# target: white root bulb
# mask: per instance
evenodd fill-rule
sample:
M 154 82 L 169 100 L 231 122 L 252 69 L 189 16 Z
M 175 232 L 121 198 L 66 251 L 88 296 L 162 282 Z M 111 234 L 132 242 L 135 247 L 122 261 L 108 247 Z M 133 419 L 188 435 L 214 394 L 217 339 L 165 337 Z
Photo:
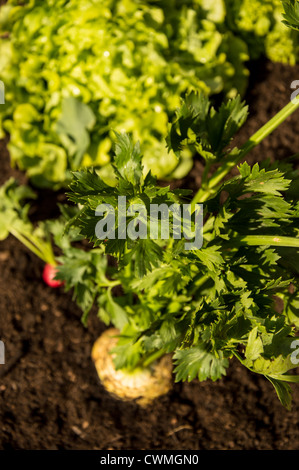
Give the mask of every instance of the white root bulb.
M 126 401 L 134 400 L 138 404 L 143 407 L 147 406 L 152 403 L 154 399 L 167 393 L 172 387 L 172 362 L 169 355 L 164 356 L 145 368 L 139 368 L 131 372 L 120 369 L 116 371 L 113 360 L 114 355 L 110 353 L 111 349 L 117 344 L 119 332 L 116 328 L 110 328 L 103 333 L 96 341 L 93 346 L 91 355 L 101 382 L 107 391 L 117 398 Z

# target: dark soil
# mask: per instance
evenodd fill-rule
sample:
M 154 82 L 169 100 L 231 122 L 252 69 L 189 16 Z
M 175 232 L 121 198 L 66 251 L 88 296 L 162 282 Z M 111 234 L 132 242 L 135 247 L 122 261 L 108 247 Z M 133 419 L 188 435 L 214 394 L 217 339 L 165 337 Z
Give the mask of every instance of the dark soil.
M 93 342 L 106 327 L 98 321 L 94 311 L 90 316 L 87 329 L 81 324 L 79 310 L 72 301 L 71 295 L 46 287 L 41 279 L 42 263 L 13 238 L 0 242 L 0 338 L 6 344 L 6 365 L 0 366 L 0 449 L 161 449 L 165 450 L 184 449 L 190 450 L 211 449 L 243 449 L 293 450 L 298 448 L 299 387 L 294 386 L 293 410 L 289 412 L 282 407 L 270 383 L 262 377 L 251 374 L 233 360 L 226 377 L 217 382 L 175 384 L 171 393 L 157 400 L 146 410 L 134 404 L 123 403 L 112 398 L 101 386 L 90 358 Z M 261 62 L 252 67 L 253 79 L 247 98 L 251 114 L 247 123 L 235 141 L 241 143 L 290 100 L 290 83 L 299 77 L 299 68 Z M 251 161 L 267 158 L 285 158 L 297 152 L 299 145 L 299 121 L 296 113 L 251 154 Z M 10 170 L 8 153 L 3 142 L 0 155 L 0 183 L 19 172 Z M 196 162 L 187 184 L 195 190 L 200 181 L 200 162 Z M 41 193 L 41 200 L 46 213 L 54 205 L 50 202 L 54 196 L 49 193 Z

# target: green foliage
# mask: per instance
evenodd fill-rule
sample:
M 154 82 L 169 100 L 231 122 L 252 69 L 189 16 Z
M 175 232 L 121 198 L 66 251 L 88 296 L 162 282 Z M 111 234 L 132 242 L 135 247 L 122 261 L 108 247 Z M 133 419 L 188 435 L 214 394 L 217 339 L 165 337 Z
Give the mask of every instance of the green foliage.
M 17 182 L 11 177 L 0 189 L 0 240 L 4 240 L 10 234 L 10 228 L 22 223 L 27 228 L 29 223 L 28 216 L 29 204 L 22 204 L 27 200 L 34 199 L 35 195 L 33 191 L 26 186 L 19 186 Z
M 282 404 L 289 409 L 291 405 L 291 383 L 298 382 L 298 377 L 291 372 L 297 366 L 291 361 L 292 344 L 298 330 L 298 255 L 299 241 L 298 171 L 288 162 L 270 164 L 267 160 L 250 167 L 246 161 L 238 166 L 239 175 L 228 179 L 218 186 L 203 205 L 203 243 L 201 248 L 185 249 L 187 234 L 183 231 L 185 219 L 174 215 L 167 236 L 163 236 L 163 227 L 161 223 L 154 239 L 150 238 L 151 208 L 153 204 L 169 206 L 190 202 L 190 191 L 160 186 L 150 172 L 144 175 L 142 149 L 128 134 L 118 133 L 115 138 L 112 181 L 105 181 L 96 169 L 86 169 L 74 172 L 68 196 L 73 205 L 61 206 L 61 218 L 40 223 L 35 229 L 29 219 L 27 199 L 35 196 L 32 191 L 11 180 L 0 189 L 0 231 L 2 240 L 11 232 L 48 263 L 45 254 L 50 254 L 58 265 L 56 278 L 64 281 L 66 290 L 72 290 L 74 299 L 83 311 L 82 321 L 86 324 L 92 307 L 96 308 L 101 322 L 112 324 L 121 331 L 116 349 L 115 367 L 131 369 L 150 362 L 162 354 L 173 353 L 176 380 L 217 380 L 225 375 L 231 358 L 235 357 L 251 371 L 265 376 L 273 385 Z M 190 95 L 177 113 L 177 119 L 170 128 L 168 143 L 178 154 L 190 146 L 200 153 L 207 152 L 206 165 L 239 154 L 239 149 L 228 150 L 231 138 L 247 117 L 247 109 L 238 97 L 214 110 L 205 97 Z M 96 225 L 108 215 L 98 208 L 103 204 L 109 204 L 111 212 L 115 211 L 112 227 L 117 236 L 111 238 L 109 230 L 99 239 Z M 135 204 L 144 205 L 146 213 L 130 211 Z M 50 238 L 61 253 L 54 259 Z M 139 231 L 141 222 L 146 223 L 145 237 Z M 275 301 L 279 297 L 284 306 L 278 311 Z M 123 209 L 128 216 L 123 220 Z M 156 213 L 154 222 L 160 221 Z
M 204 205 L 204 237 L 202 249 L 184 250 L 184 239 L 176 239 L 171 231 L 169 239 L 151 239 L 99 240 L 95 234 L 95 228 L 99 218 L 95 213 L 96 207 L 104 201 L 109 203 L 117 210 L 118 196 L 127 195 L 127 209 L 137 201 L 147 205 L 156 203 L 169 205 L 186 200 L 188 194 L 181 190 L 171 191 L 169 187 L 159 187 L 151 174 L 141 175 L 142 159 L 139 145 L 134 145 L 128 135 L 119 134 L 115 143 L 116 155 L 113 161 L 115 177 L 113 186 L 107 185 L 93 169 L 75 172 L 70 188 L 69 199 L 80 206 L 80 212 L 69 222 L 69 230 L 79 229 L 81 235 L 117 259 L 110 273 L 111 279 L 121 287 L 120 294 L 113 298 L 117 308 L 107 300 L 107 293 L 98 298 L 100 318 L 118 325 L 122 333 L 116 350 L 116 367 L 133 368 L 143 362 L 148 363 L 158 354 L 173 353 L 176 380 L 216 380 L 225 375 L 230 359 L 235 356 L 251 371 L 265 376 L 273 385 L 282 404 L 290 409 L 291 389 L 287 382 L 298 382 L 298 376 L 288 375 L 288 371 L 296 367 L 291 361 L 292 345 L 298 326 L 298 281 L 296 264 L 289 261 L 298 255 L 298 194 L 294 192 L 299 176 L 290 163 L 272 164 L 267 161 L 250 167 L 246 162 L 239 166 L 239 175 L 224 182 Z M 177 119 L 170 129 L 168 145 L 180 153 L 184 146 L 195 146 L 198 152 L 209 152 L 207 162 L 220 161 L 227 153 L 226 149 L 234 133 L 246 119 L 247 110 L 238 97 L 215 111 L 205 97 L 190 96 L 177 113 Z M 283 312 L 278 313 L 273 300 L 279 296 L 284 302 Z
M 233 137 L 246 120 L 248 110 L 235 90 L 244 91 L 246 74 L 243 62 L 247 57 L 245 44 L 226 30 L 227 25 L 248 42 L 252 58 L 263 53 L 276 60 L 283 58 L 276 53 L 277 37 L 289 48 L 286 56 L 283 46 L 280 51 L 292 64 L 297 56 L 297 40 L 292 32 L 279 24 L 282 11 L 276 0 L 226 2 L 228 18 L 222 1 L 210 2 L 203 0 L 187 2 L 166 1 L 148 2 L 105 0 L 100 11 L 91 0 L 67 2 L 31 0 L 20 6 L 18 1 L 12 0 L 1 10 L 0 24 L 2 31 L 13 30 L 0 47 L 3 79 L 7 87 L 7 102 L 1 115 L 3 129 L 11 134 L 10 147 L 12 158 L 39 186 L 62 185 L 72 176 L 68 196 L 74 207 L 61 207 L 62 218 L 33 226 L 28 216 L 27 199 L 34 197 L 32 191 L 11 180 L 0 189 L 0 240 L 11 233 L 46 262 L 58 263 L 57 279 L 63 280 L 83 312 L 82 320 L 86 324 L 90 310 L 94 305 L 102 322 L 115 325 L 120 331 L 115 360 L 116 367 L 133 369 L 141 364 L 148 364 L 160 354 L 173 353 L 176 380 L 216 380 L 225 375 L 230 359 L 235 356 L 249 370 L 265 376 L 273 385 L 283 406 L 291 407 L 291 390 L 288 384 L 299 380 L 290 370 L 296 368 L 291 360 L 292 342 L 298 330 L 298 238 L 299 232 L 298 173 L 290 163 L 269 164 L 268 160 L 250 167 L 246 162 L 238 167 L 239 174 L 210 189 L 208 175 L 212 163 L 229 170 L 242 151 L 230 146 Z M 200 249 L 186 250 L 184 245 L 189 237 L 183 230 L 185 220 L 173 215 L 169 236 L 163 236 L 163 226 L 158 224 L 158 237 L 149 238 L 150 208 L 155 204 L 169 206 L 190 202 L 190 191 L 157 185 L 157 177 L 184 174 L 190 167 L 190 157 L 195 154 L 203 157 L 206 165 L 202 177 L 202 190 L 206 192 L 203 209 L 203 243 Z M 114 215 L 112 226 L 100 239 L 97 231 L 103 205 L 110 205 L 105 216 Z M 292 27 L 297 23 L 293 2 L 284 2 L 285 19 Z M 231 97 L 218 108 L 213 106 L 206 95 L 221 92 Z M 60 251 L 58 258 L 54 258 L 50 237 Z M 279 312 L 275 304 L 277 296 L 284 304 Z M 137 204 L 146 208 L 145 213 L 134 209 Z M 182 94 L 187 94 L 183 105 L 178 109 Z M 144 237 L 139 230 L 143 223 L 147 228 Z M 87 245 L 75 243 L 88 239 Z M 168 125 L 167 111 L 173 124 Z M 170 133 L 165 142 L 167 125 Z M 112 128 L 116 138 L 113 146 Z
M 227 372 L 225 370 L 228 365 L 228 360 L 223 358 L 223 354 L 221 350 L 219 353 L 219 357 L 212 353 L 206 351 L 202 345 L 199 346 L 177 351 L 174 356 L 175 362 L 177 366 L 175 370 L 176 374 L 176 381 L 191 381 L 197 377 L 201 382 L 209 378 L 215 381 Z
M 83 157 L 90 145 L 89 131 L 93 129 L 96 120 L 94 115 L 89 106 L 79 101 L 73 97 L 68 97 L 63 100 L 62 105 L 62 112 L 60 117 L 57 122 L 56 129 L 58 135 L 64 147 L 68 149 L 68 153 L 70 157 L 70 166 L 72 170 L 77 169 L 80 165 Z
M 227 21 L 230 29 L 244 40 L 249 48 L 249 53 L 251 58 L 257 58 L 263 55 L 276 62 L 288 63 L 294 65 L 298 59 L 298 35 L 294 30 L 293 32 L 284 25 L 283 17 L 283 4 L 287 3 L 280 0 L 225 0 L 227 11 Z M 287 6 L 289 14 L 291 8 Z
M 244 64 L 248 57 L 246 45 L 224 28 L 225 10 L 222 0 L 211 3 L 205 0 L 148 2 L 135 0 L 102 0 L 98 3 L 91 0 L 28 0 L 24 2 L 10 0 L 0 9 L 0 29 L 1 33 L 0 56 L 1 79 L 6 86 L 6 104 L 0 107 L 0 134 L 10 133 L 9 149 L 13 163 L 26 172 L 35 185 L 58 187 L 70 180 L 70 171 L 90 165 L 104 168 L 105 174 L 110 175 L 111 146 L 113 139 L 112 131 L 133 133 L 134 141 L 143 141 L 145 174 L 150 168 L 157 177 L 180 177 L 190 170 L 192 163 L 190 151 L 177 159 L 173 152 L 168 152 L 164 142 L 167 132 L 168 119 L 180 104 L 180 97 L 186 92 L 203 90 L 209 94 L 223 93 L 232 96 L 238 91 L 243 94 L 246 88 L 248 73 Z
M 108 322 L 113 321 L 116 326 L 120 328 L 125 324 L 118 319 L 119 312 L 113 313 L 112 305 L 117 310 L 117 304 L 112 298 L 109 290 L 114 284 L 106 276 L 108 265 L 102 249 L 85 250 L 75 242 L 83 241 L 78 229 L 74 228 L 66 235 L 64 226 L 77 214 L 78 208 L 67 206 L 60 206 L 61 214 L 60 218 L 43 221 L 34 226 L 30 219 L 28 214 L 30 207 L 29 201 L 36 198 L 35 194 L 27 185 L 21 185 L 11 177 L 0 189 L 0 240 L 4 240 L 9 234 L 13 235 L 29 249 L 46 263 L 57 266 L 57 272 L 55 279 L 63 280 L 66 291 L 73 289 L 73 297 L 83 312 L 82 321 L 84 322 L 97 297 L 101 296 L 101 303 L 103 303 L 103 296 L 108 298 L 106 318 L 103 314 L 103 305 L 100 306 L 101 318 Z M 54 255 L 53 244 L 60 255 Z
M 4 240 L 11 233 L 33 252 L 45 262 L 51 264 L 55 265 L 55 261 L 49 234 L 43 223 L 41 223 L 35 228 L 29 218 L 28 214 L 30 207 L 29 201 L 36 198 L 35 194 L 28 186 L 20 185 L 14 178 L 10 178 L 0 189 L 0 240 Z
M 120 211 L 120 198 L 125 197 L 122 213 L 129 214 L 134 205 L 143 205 L 146 209 L 146 213 L 144 223 L 150 222 L 151 216 L 150 207 L 153 203 L 158 205 L 163 203 L 169 205 L 177 203 L 191 192 L 187 190 L 176 190 L 170 191 L 169 187 L 157 187 L 155 178 L 149 173 L 144 178 L 142 171 L 142 156 L 139 145 L 133 143 L 128 134 L 118 134 L 115 146 L 115 157 L 113 161 L 114 177 L 113 185 L 106 184 L 98 175 L 95 169 L 87 169 L 74 173 L 70 188 L 69 199 L 83 207 L 68 225 L 80 227 L 81 235 L 87 238 L 96 246 L 105 246 L 106 253 L 115 256 L 122 265 L 131 261 L 137 277 L 141 277 L 158 265 L 162 255 L 162 248 L 160 243 L 150 239 L 127 239 L 126 235 L 134 220 L 134 214 L 128 216 L 124 223 Z M 101 204 L 109 204 L 113 209 L 116 215 L 113 227 L 113 238 L 107 234 L 107 239 L 99 239 L 95 229 L 100 217 L 95 213 Z M 169 231 L 173 230 L 172 224 Z M 120 235 L 124 233 L 124 238 Z
M 289 27 L 295 30 L 299 31 L 299 4 L 298 0 L 290 0 L 286 1 L 283 1 L 284 14 L 283 15 L 284 19 L 283 23 L 287 25 Z
M 296 63 L 298 55 L 298 35 L 283 24 L 282 7 L 280 0 L 219 0 L 212 2 L 205 0 L 191 0 L 187 2 L 178 0 L 149 2 L 136 0 L 102 0 L 96 4 L 91 0 L 27 0 L 21 3 L 17 0 L 9 0 L 0 10 L 0 79 L 5 83 L 6 103 L 0 108 L 0 136 L 10 135 L 9 147 L 12 163 L 27 173 L 35 186 L 56 188 L 67 185 L 71 178 L 70 172 L 88 166 L 102 168 L 102 176 L 111 177 L 113 131 L 131 133 L 135 142 L 142 140 L 144 175 L 150 170 L 159 178 L 180 178 L 186 175 L 192 166 L 192 147 L 186 148 L 179 156 L 165 146 L 168 122 L 180 105 L 180 98 L 193 91 L 204 91 L 208 96 L 220 94 L 232 99 L 238 93 L 243 96 L 247 86 L 248 73 L 246 62 L 263 54 L 275 61 Z M 285 2 L 286 14 L 293 23 L 296 19 L 296 6 Z
M 170 127 L 168 142 L 168 147 L 174 150 L 179 156 L 184 144 L 195 147 L 196 151 L 208 161 L 219 161 L 228 153 L 226 148 L 231 141 L 236 132 L 240 129 L 246 120 L 248 113 L 248 107 L 241 101 L 239 96 L 222 104 L 217 111 L 211 104 L 207 96 L 203 94 L 196 94 L 192 93 L 187 96 L 183 105 L 176 113 L 176 118 Z

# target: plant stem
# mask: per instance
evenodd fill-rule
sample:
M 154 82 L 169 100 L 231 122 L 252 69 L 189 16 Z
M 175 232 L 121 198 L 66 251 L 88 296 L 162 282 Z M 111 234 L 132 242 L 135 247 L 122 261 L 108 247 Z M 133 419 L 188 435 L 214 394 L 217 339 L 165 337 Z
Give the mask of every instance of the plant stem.
M 208 176 L 208 172 L 209 172 L 211 166 L 211 162 L 207 161 L 202 175 L 202 179 L 201 184 L 202 188 L 206 188 L 208 186 L 208 182 L 207 180 Z
M 165 354 L 165 351 L 162 349 L 151 354 L 148 358 L 143 361 L 142 366 L 144 367 L 148 367 L 151 363 L 155 361 L 161 357 Z
M 210 276 L 208 275 L 203 275 L 205 276 L 200 275 L 199 277 L 195 279 L 192 283 L 192 289 L 190 289 L 190 294 L 193 295 L 196 291 L 200 290 L 200 289 L 210 278 Z
M 111 289 L 112 288 L 116 286 L 121 285 L 121 282 L 119 281 L 111 281 L 108 279 L 107 278 L 106 282 L 101 282 L 97 284 L 99 288 L 100 287 L 107 287 Z
M 51 243 L 49 241 L 45 241 L 39 238 L 34 236 L 30 233 L 28 237 L 32 244 L 34 245 L 38 248 L 43 255 L 45 262 L 55 266 L 57 265 L 54 254 L 53 252 Z
M 194 197 L 191 203 L 192 211 L 195 207 L 195 204 L 204 202 L 216 193 L 219 188 L 218 186 L 231 169 L 240 163 L 243 158 L 256 146 L 265 138 L 270 134 L 290 115 L 299 108 L 299 99 L 298 102 L 290 102 L 272 118 L 253 135 L 241 148 L 237 154 L 233 151 L 224 159 L 221 165 L 211 178 L 206 189 L 201 187 Z
M 22 243 L 31 251 L 43 261 L 50 264 L 54 266 L 56 265 L 56 263 L 54 255 L 48 246 L 42 247 L 40 243 L 36 244 L 33 242 L 23 234 L 22 234 L 17 230 L 10 228 L 10 233 Z
M 248 236 L 239 237 L 234 240 L 243 244 L 243 243 L 250 246 L 259 246 L 264 245 L 269 246 L 294 247 L 299 248 L 299 238 L 291 237 L 277 236 L 255 235 L 246 235 Z

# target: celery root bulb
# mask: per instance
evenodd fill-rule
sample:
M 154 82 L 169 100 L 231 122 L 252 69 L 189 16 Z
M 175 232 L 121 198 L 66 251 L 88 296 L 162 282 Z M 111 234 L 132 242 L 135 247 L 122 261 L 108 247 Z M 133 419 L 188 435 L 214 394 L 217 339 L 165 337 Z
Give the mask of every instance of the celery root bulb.
M 115 397 L 125 401 L 134 400 L 141 406 L 147 406 L 156 398 L 167 393 L 172 387 L 172 363 L 169 356 L 165 356 L 145 368 L 139 368 L 131 372 L 120 369 L 116 371 L 113 360 L 113 354 L 110 353 L 111 349 L 117 344 L 118 329 L 110 328 L 103 333 L 96 341 L 93 346 L 91 355 L 93 360 L 99 377 L 104 387 Z

